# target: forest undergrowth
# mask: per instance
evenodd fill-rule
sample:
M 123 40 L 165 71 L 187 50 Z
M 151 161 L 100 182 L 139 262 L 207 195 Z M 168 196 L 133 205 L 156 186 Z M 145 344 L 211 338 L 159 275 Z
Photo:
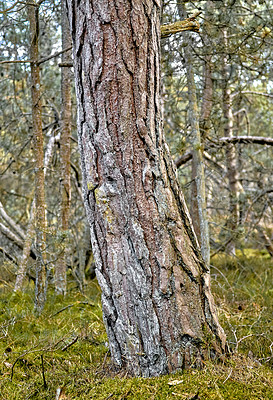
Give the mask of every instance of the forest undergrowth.
M 211 270 L 213 291 L 219 311 L 220 320 L 227 334 L 231 355 L 219 363 L 205 362 L 203 370 L 188 370 L 172 375 L 148 379 L 131 377 L 113 371 L 107 345 L 107 337 L 103 326 L 99 288 L 96 281 L 89 281 L 85 288 L 85 294 L 80 293 L 73 282 L 70 283 L 68 295 L 64 298 L 55 295 L 53 289 L 49 288 L 47 303 L 43 314 L 38 318 L 33 313 L 34 289 L 30 282 L 23 293 L 13 293 L 13 282 L 7 279 L 9 266 L 2 266 L 3 275 L 0 281 L 0 400 L 25 399 L 87 399 L 108 400 L 139 399 L 143 400 L 184 399 L 204 399 L 268 400 L 273 399 L 273 287 L 273 262 L 268 254 L 252 250 L 247 250 L 232 259 L 220 254 L 214 257 Z

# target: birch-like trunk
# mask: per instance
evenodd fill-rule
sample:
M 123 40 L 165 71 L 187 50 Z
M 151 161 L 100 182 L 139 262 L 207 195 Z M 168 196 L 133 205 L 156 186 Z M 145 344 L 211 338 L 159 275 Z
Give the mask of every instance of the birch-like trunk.
M 218 322 L 217 315 L 210 289 L 208 270 L 198 247 L 186 206 L 177 181 L 173 163 L 162 132 L 160 92 L 160 2 L 149 0 L 120 1 L 100 0 L 69 0 L 68 4 L 74 51 L 74 62 L 78 108 L 78 134 L 82 164 L 84 199 L 91 232 L 91 239 L 96 265 L 96 274 L 102 290 L 102 307 L 112 358 L 115 363 L 135 375 L 152 376 L 163 374 L 201 363 L 201 359 L 219 355 L 225 350 L 225 335 Z
M 66 66 L 63 66 L 61 72 L 62 107 L 61 122 L 60 158 L 61 166 L 61 191 L 62 195 L 61 210 L 61 229 L 64 233 L 63 250 L 57 263 L 55 269 L 55 289 L 57 294 L 65 295 L 67 286 L 66 275 L 66 257 L 68 249 L 68 241 L 69 217 L 71 198 L 70 162 L 70 154 L 71 118 L 71 75 L 70 68 Z M 71 45 L 71 39 L 68 19 L 66 13 L 65 1 L 62 0 L 62 48 L 63 50 L 67 48 Z M 62 55 L 62 64 L 65 65 L 72 61 L 70 52 L 64 52 Z
M 31 70 L 31 86 L 32 108 L 33 131 L 34 153 L 36 158 L 35 163 L 35 192 L 36 214 L 36 247 L 37 255 L 36 274 L 35 297 L 35 308 L 37 313 L 40 314 L 44 306 L 46 295 L 46 223 L 45 200 L 44 173 L 43 137 L 42 126 L 42 111 L 41 96 L 40 73 L 40 69 L 37 62 L 39 54 L 38 42 L 39 34 L 39 6 L 32 2 L 28 2 L 27 7 L 27 11 L 29 23 L 30 35 L 30 48 Z

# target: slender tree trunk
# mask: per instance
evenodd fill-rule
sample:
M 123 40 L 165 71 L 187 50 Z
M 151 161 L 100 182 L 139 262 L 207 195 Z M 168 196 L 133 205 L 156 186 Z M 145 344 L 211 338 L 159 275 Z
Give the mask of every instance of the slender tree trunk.
M 69 67 L 62 67 L 62 78 L 61 82 L 62 90 L 62 101 L 61 134 L 60 147 L 61 173 L 61 190 L 62 194 L 61 215 L 61 228 L 64 234 L 63 251 L 56 265 L 55 276 L 55 289 L 57 294 L 66 294 L 66 257 L 68 249 L 68 241 L 69 217 L 71 198 L 70 167 L 70 150 L 71 122 L 71 73 Z M 71 39 L 68 20 L 66 12 L 65 0 L 62 0 L 62 49 L 68 48 L 71 44 Z M 62 63 L 67 64 L 71 62 L 71 55 L 69 51 L 62 54 Z
M 32 202 L 29 220 L 28 223 L 27 231 L 25 236 L 24 241 L 23 251 L 16 277 L 15 285 L 14 287 L 14 291 L 18 291 L 22 290 L 23 285 L 25 277 L 26 277 L 27 267 L 29 260 L 31 249 L 35 235 L 35 218 L 36 212 L 35 201 L 35 197 Z M 54 137 L 54 132 L 52 132 L 52 136 L 50 138 L 45 152 L 44 161 L 44 177 L 46 177 L 47 171 L 52 158 L 54 146 L 56 142 L 60 139 L 60 134 Z
M 212 70 L 211 57 L 208 55 L 206 55 L 204 65 L 204 86 L 202 100 L 201 112 L 199 124 L 200 131 L 203 143 L 208 136 L 210 131 L 211 120 L 210 120 L 213 102 L 213 89 L 212 74 Z
M 44 306 L 46 295 L 46 224 L 45 201 L 44 176 L 43 134 L 42 129 L 42 114 L 41 95 L 40 74 L 40 70 L 37 64 L 39 53 L 38 45 L 39 31 L 39 7 L 32 2 L 28 2 L 27 8 L 30 32 L 30 48 L 31 70 L 31 86 L 32 108 L 33 129 L 34 147 L 34 153 L 36 158 L 35 177 L 35 191 L 36 213 L 36 246 L 37 254 L 36 275 L 35 298 L 35 308 L 37 313 L 40 314 Z
M 204 172 L 202 144 L 199 126 L 199 116 L 194 75 L 192 58 L 190 45 L 192 41 L 189 34 L 185 33 L 185 38 L 189 44 L 184 49 L 184 55 L 187 78 L 187 82 L 189 102 L 188 118 L 191 127 L 192 149 L 192 170 L 191 215 L 195 231 L 201 247 L 201 252 L 205 261 L 209 266 L 210 258 L 210 252 L 209 233 L 207 216 L 206 203 L 205 176 Z M 182 19 L 187 17 L 187 13 L 184 4 L 178 1 L 177 5 L 179 16 Z
M 170 155 L 163 136 L 161 119 L 160 84 L 160 3 L 152 0 L 141 0 L 113 2 L 109 0 L 69 0 L 68 5 L 74 49 L 74 62 L 78 108 L 78 123 L 79 145 L 82 163 L 84 198 L 91 231 L 91 239 L 96 265 L 96 274 L 102 290 L 102 308 L 112 356 L 115 363 L 135 375 L 152 376 L 166 373 L 201 363 L 201 359 L 221 354 L 225 347 L 225 335 L 218 322 L 210 287 L 208 270 L 200 253 Z
M 238 227 L 239 217 L 239 198 L 240 188 L 236 157 L 236 151 L 235 146 L 230 143 L 228 143 L 226 147 L 226 158 L 227 172 L 229 187 L 229 213 L 228 222 L 226 227 L 228 232 L 228 237 L 226 249 L 227 253 L 231 255 L 235 255 L 235 243 L 234 236 Z M 224 127 L 224 136 L 231 138 L 233 137 L 233 116 L 232 107 L 231 90 L 229 85 L 230 71 L 230 66 L 228 62 L 228 45 L 227 30 L 224 30 L 224 45 L 226 50 L 223 59 L 223 105 Z

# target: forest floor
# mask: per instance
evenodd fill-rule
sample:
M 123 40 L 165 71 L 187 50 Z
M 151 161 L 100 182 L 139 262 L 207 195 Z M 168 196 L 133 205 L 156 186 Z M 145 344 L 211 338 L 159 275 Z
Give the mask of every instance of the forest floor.
M 228 338 L 228 342 L 232 352 L 225 362 L 217 364 L 205 361 L 203 370 L 188 370 L 178 374 L 149 379 L 128 377 L 110 373 L 110 361 L 106 335 L 103 324 L 100 302 L 100 292 L 96 281 L 89 281 L 85 293 L 81 295 L 71 282 L 69 293 L 65 299 L 57 296 L 49 288 L 47 304 L 41 317 L 35 317 L 33 312 L 34 290 L 30 283 L 23 293 L 17 294 L 12 293 L 12 282 L 0 280 L 0 400 L 25 399 L 83 399 L 110 400 L 141 399 L 139 400 L 191 399 L 268 400 L 273 399 L 273 267 L 273 262 L 268 255 L 253 251 L 247 251 L 235 260 L 228 259 L 220 255 L 213 258 L 214 265 L 211 270 L 213 290 L 219 310 L 219 316 Z

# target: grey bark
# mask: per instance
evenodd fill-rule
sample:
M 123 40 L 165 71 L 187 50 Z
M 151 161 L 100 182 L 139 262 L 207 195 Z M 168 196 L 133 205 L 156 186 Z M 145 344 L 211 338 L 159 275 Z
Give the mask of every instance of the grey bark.
M 69 0 L 68 5 L 73 44 L 78 110 L 78 135 L 82 164 L 84 199 L 91 232 L 91 238 L 95 261 L 97 278 L 102 290 L 102 306 L 112 359 L 118 365 L 134 375 L 153 376 L 168 373 L 200 362 L 202 358 L 222 353 L 225 348 L 225 335 L 219 324 L 210 288 L 208 271 L 199 250 L 185 203 L 175 175 L 175 170 L 162 132 L 160 91 L 160 26 L 159 21 L 160 5 L 159 1 L 141 0 L 112 2 L 108 0 Z

